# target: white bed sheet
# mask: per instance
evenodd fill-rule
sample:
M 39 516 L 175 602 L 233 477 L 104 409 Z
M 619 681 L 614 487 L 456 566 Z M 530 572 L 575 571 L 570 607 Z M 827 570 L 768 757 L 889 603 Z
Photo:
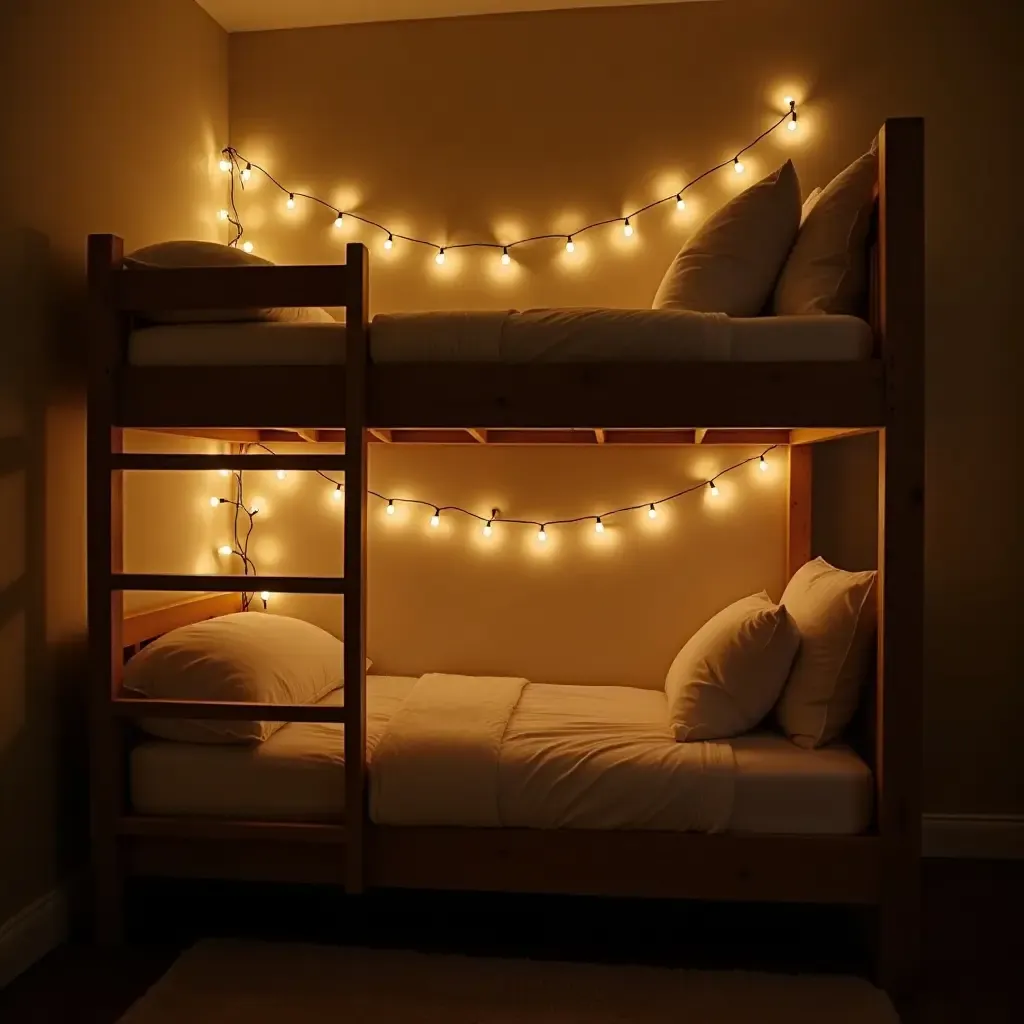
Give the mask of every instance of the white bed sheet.
M 564 826 L 581 825 L 615 801 L 623 817 L 617 827 L 671 828 L 673 753 L 677 746 L 671 735 L 663 692 L 619 687 L 576 687 L 533 685 L 527 688 L 506 733 L 502 764 L 502 798 L 506 815 L 515 821 Z M 339 724 L 288 724 L 260 746 L 185 744 L 156 740 L 143 741 L 131 752 L 130 795 L 136 813 L 159 815 L 209 815 L 281 821 L 337 821 L 344 815 L 343 729 Z M 730 740 L 735 765 L 733 806 L 727 829 L 732 832 L 810 834 L 856 834 L 868 827 L 874 802 L 871 769 L 848 747 L 837 744 L 818 750 L 802 750 L 780 735 L 761 733 Z M 367 742 L 371 773 L 374 750 L 390 719 L 417 682 L 411 677 L 369 676 L 367 682 Z M 339 690 L 325 698 L 325 703 L 340 703 Z
M 700 361 L 854 361 L 871 357 L 873 332 L 865 321 L 849 316 L 768 317 L 735 319 L 720 315 L 661 310 L 572 309 L 469 313 L 381 314 L 371 323 L 371 354 L 375 362 L 443 362 L 552 363 L 618 361 L 681 362 Z M 136 366 L 297 365 L 328 365 L 344 363 L 345 324 L 260 322 L 169 325 L 143 328 L 131 333 L 128 350 L 129 363 Z

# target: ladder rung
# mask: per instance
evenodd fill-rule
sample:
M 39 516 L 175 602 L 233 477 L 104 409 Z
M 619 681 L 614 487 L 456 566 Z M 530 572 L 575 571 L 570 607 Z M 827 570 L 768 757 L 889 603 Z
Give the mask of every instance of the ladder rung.
M 260 470 L 302 470 L 345 473 L 348 461 L 344 454 L 274 454 L 230 455 L 175 453 L 118 453 L 111 456 L 111 467 L 115 470 L 218 470 L 223 469 Z
M 198 720 L 300 722 L 311 723 L 346 723 L 346 708 L 341 705 L 301 704 L 277 704 L 245 702 L 200 701 L 146 698 L 114 698 L 111 702 L 115 716 L 135 719 L 148 718 Z
M 332 595 L 343 595 L 346 589 L 344 577 L 268 576 L 246 576 L 237 574 L 213 575 L 145 574 L 115 573 L 111 575 L 111 589 L 115 591 L 202 592 L 258 593 L 264 591 L 275 593 Z

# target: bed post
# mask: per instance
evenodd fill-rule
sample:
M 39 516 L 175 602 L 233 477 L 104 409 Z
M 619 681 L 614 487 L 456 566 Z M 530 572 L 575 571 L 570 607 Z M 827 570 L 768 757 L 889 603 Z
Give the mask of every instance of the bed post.
M 813 444 L 789 444 L 789 461 L 787 520 L 787 556 L 786 577 L 787 583 L 799 568 L 810 560 L 812 544 L 812 488 Z
M 344 603 L 344 700 L 346 711 L 344 746 L 346 785 L 346 891 L 358 893 L 363 887 L 364 827 L 367 813 L 366 798 L 365 710 L 367 437 L 366 420 L 368 345 L 368 259 L 365 245 L 350 242 L 346 248 L 346 265 L 350 274 L 346 310 L 346 371 L 345 422 L 346 486 L 344 528 L 344 573 L 346 584 Z
M 94 901 L 94 933 L 99 943 L 112 944 L 121 941 L 123 925 L 122 870 L 119 858 L 116 830 L 124 799 L 123 729 L 113 714 L 112 696 L 120 689 L 122 670 L 123 594 L 112 589 L 112 574 L 123 570 L 123 472 L 113 470 L 112 454 L 123 451 L 122 430 L 117 426 L 115 376 L 120 359 L 123 319 L 114 302 L 113 280 L 123 261 L 123 241 L 114 235 L 89 235 L 87 264 L 90 316 L 87 414 L 87 584 L 90 715 L 91 864 Z
M 922 118 L 888 119 L 879 136 L 879 206 L 878 231 L 880 343 L 886 382 L 886 425 L 879 442 L 878 599 L 879 603 L 876 744 L 877 819 L 881 842 L 881 881 L 878 946 L 878 981 L 897 999 L 909 1001 L 915 998 L 920 955 L 920 902 L 924 553 L 924 130 Z

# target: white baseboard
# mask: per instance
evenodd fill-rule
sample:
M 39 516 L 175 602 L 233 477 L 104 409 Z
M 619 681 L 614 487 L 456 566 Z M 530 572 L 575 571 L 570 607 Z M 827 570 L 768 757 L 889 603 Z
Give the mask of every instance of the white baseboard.
M 65 940 L 68 933 L 68 903 L 65 893 L 60 890 L 53 890 L 26 907 L 12 918 L 0 925 L 0 988 L 2 988 Z
M 923 856 L 941 858 L 1024 859 L 1024 815 L 925 814 L 923 820 Z

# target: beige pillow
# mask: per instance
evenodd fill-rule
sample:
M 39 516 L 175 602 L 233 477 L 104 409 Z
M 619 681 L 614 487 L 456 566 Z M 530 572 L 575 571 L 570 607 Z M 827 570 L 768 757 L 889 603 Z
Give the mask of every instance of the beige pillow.
M 801 226 L 811 211 L 817 203 L 823 191 L 822 187 L 815 187 L 804 201 L 801 210 L 801 218 L 800 222 Z
M 125 666 L 123 681 L 125 690 L 146 698 L 307 704 L 316 702 L 343 683 L 343 644 L 331 634 L 307 622 L 281 615 L 242 611 L 189 625 L 169 632 L 138 652 Z M 262 742 L 287 723 L 276 722 L 214 721 L 156 718 L 143 720 L 140 727 L 154 736 L 185 742 L 218 743 Z
M 793 742 L 803 747 L 819 747 L 837 738 L 853 717 L 858 703 L 860 689 L 872 655 L 876 618 L 875 586 L 877 573 L 873 571 L 849 572 L 834 567 L 819 558 L 807 563 L 796 572 L 785 589 L 782 599 L 792 618 L 800 637 L 800 647 L 777 707 L 778 722 Z
M 798 643 L 798 636 L 784 607 L 774 605 L 765 592 L 735 602 L 712 617 L 690 638 L 677 655 L 667 673 L 665 687 L 675 737 L 678 741 L 715 739 L 737 736 L 755 727 L 774 706 L 790 668 Z
M 124 262 L 130 268 L 178 269 L 187 268 L 253 266 L 274 266 L 272 262 L 245 252 L 238 248 L 217 243 L 201 241 L 170 241 L 143 247 L 126 256 Z M 334 318 L 325 310 L 317 307 L 273 307 L 256 309 L 168 311 L 148 314 L 147 319 L 156 323 L 229 322 L 246 321 L 311 322 L 334 322 Z
M 877 156 L 873 148 L 835 177 L 823 190 L 806 215 L 775 288 L 773 307 L 776 315 L 845 314 L 855 315 L 863 312 L 867 282 L 867 240 L 870 224 L 877 173 Z
M 681 309 L 706 312 L 721 312 L 736 317 L 758 316 L 771 298 L 773 287 L 798 230 L 801 211 L 800 187 L 792 161 L 785 165 L 741 193 L 709 217 L 676 256 L 666 273 L 654 298 L 653 308 Z

